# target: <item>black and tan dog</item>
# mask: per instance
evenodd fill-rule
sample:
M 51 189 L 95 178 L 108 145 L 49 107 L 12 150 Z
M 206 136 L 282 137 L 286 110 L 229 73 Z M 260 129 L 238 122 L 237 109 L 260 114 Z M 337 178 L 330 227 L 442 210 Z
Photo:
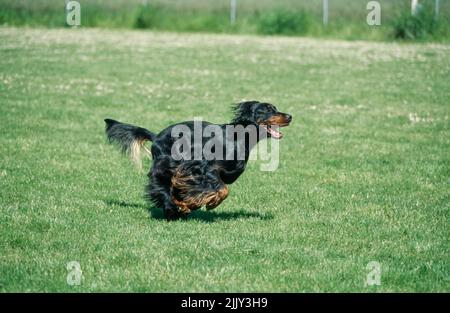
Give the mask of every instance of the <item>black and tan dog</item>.
M 203 131 L 211 125 L 219 129 L 222 133 L 214 142 L 212 152 L 216 152 L 218 146 L 224 154 L 233 157 L 219 158 L 202 155 L 200 159 L 182 158 L 174 154 L 174 143 L 181 138 L 183 134 L 174 136 L 175 127 L 182 127 L 195 133 L 195 121 L 185 122 L 170 126 L 162 131 L 157 135 L 144 128 L 122 123 L 111 119 L 105 119 L 107 136 L 110 142 L 117 142 L 124 153 L 130 154 L 131 158 L 139 164 L 141 151 L 151 154 L 153 161 L 149 174 L 150 182 L 146 189 L 147 197 L 158 207 L 163 209 L 166 219 L 172 220 L 187 216 L 190 212 L 204 206 L 208 209 L 216 208 L 228 195 L 228 189 L 227 184 L 232 184 L 244 171 L 252 148 L 259 140 L 270 137 L 279 139 L 284 135 L 279 131 L 279 127 L 288 126 L 292 119 L 291 115 L 279 112 L 274 105 L 255 101 L 241 102 L 234 107 L 235 116 L 231 123 L 218 125 L 205 122 L 199 122 Z M 240 127 L 249 130 L 243 137 L 235 133 L 230 135 L 229 128 Z M 195 155 L 194 149 L 198 148 L 193 135 L 187 139 L 192 151 L 190 155 Z M 212 139 L 202 131 L 200 135 L 202 148 Z M 151 152 L 144 144 L 148 141 L 153 142 Z M 238 157 L 239 147 L 242 147 L 242 157 Z M 248 140 L 253 135 L 256 140 Z

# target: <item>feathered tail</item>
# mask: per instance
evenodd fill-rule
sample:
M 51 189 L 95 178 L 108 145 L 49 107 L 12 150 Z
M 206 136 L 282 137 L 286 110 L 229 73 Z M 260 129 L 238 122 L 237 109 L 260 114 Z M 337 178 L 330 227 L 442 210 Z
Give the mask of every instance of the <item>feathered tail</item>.
M 151 151 L 144 145 L 148 141 L 153 141 L 156 136 L 155 134 L 144 128 L 136 126 L 129 124 L 122 123 L 115 120 L 109 119 L 105 119 L 106 127 L 105 131 L 108 139 L 110 143 L 114 142 L 118 144 L 121 149 L 122 153 L 128 154 L 133 162 L 140 168 L 141 166 L 141 156 L 143 150 L 146 153 L 151 157 Z

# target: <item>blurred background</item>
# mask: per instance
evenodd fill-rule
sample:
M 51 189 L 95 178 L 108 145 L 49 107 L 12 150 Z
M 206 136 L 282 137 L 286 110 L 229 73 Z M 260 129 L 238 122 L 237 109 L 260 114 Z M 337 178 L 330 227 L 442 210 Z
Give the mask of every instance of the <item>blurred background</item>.
M 421 9 L 415 16 L 411 16 L 411 0 L 379 0 L 382 10 L 381 26 L 369 26 L 366 22 L 368 11 L 366 7 L 368 0 L 328 0 L 329 13 L 327 25 L 323 20 L 323 0 L 236 0 L 235 20 L 231 11 L 233 0 L 79 0 L 81 7 L 81 27 L 90 27 L 163 30 L 164 31 L 230 33 L 297 36 L 322 37 L 344 39 L 446 41 L 450 41 L 450 0 L 419 0 Z M 16 26 L 65 27 L 65 0 L 0 0 L 0 25 Z M 436 11 L 436 3 L 440 5 Z

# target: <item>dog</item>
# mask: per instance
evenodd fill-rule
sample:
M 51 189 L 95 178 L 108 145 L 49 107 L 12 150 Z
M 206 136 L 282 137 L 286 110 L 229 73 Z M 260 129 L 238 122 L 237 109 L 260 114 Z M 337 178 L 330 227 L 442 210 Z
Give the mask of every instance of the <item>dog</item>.
M 236 181 L 244 171 L 251 151 L 258 141 L 267 138 L 281 139 L 283 135 L 278 129 L 289 125 L 293 117 L 289 114 L 280 112 L 273 104 L 256 101 L 246 101 L 233 106 L 234 119 L 229 124 L 214 124 L 202 121 L 188 121 L 172 125 L 156 134 L 144 128 L 119 122 L 112 119 L 105 119 L 107 140 L 111 143 L 117 143 L 123 153 L 128 154 L 135 163 L 139 165 L 142 152 L 147 153 L 153 160 L 151 168 L 148 174 L 149 180 L 145 194 L 149 201 L 157 207 L 162 209 L 167 220 L 175 220 L 186 217 L 194 210 L 205 207 L 209 210 L 218 206 L 229 195 L 228 185 Z M 194 137 L 180 133 L 180 129 L 194 133 L 200 129 L 200 145 Z M 212 149 L 199 157 L 192 159 L 192 155 L 196 154 L 195 149 L 205 149 L 208 144 Z M 206 130 L 211 128 L 215 129 L 215 133 L 219 133 L 218 139 L 211 140 L 211 136 L 206 136 Z M 177 142 L 187 144 L 179 149 L 173 149 Z M 216 157 L 221 150 L 228 157 Z M 145 145 L 148 141 L 152 142 L 151 151 Z

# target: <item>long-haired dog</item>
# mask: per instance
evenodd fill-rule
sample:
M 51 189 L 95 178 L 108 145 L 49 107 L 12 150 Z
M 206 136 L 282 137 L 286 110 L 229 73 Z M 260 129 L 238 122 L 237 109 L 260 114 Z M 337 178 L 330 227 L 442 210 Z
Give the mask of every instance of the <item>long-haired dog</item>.
M 288 126 L 292 119 L 291 115 L 279 112 L 274 105 L 255 101 L 248 101 L 237 104 L 234 108 L 234 117 L 230 124 L 213 124 L 206 122 L 192 121 L 184 122 L 173 125 L 156 134 L 144 128 L 123 123 L 110 119 L 105 119 L 106 125 L 106 133 L 109 141 L 118 143 L 122 151 L 130 155 L 131 159 L 140 165 L 140 157 L 142 152 L 149 154 L 154 159 L 149 174 L 150 181 L 146 189 L 146 196 L 154 205 L 162 209 L 167 220 L 173 220 L 187 216 L 191 211 L 205 206 L 208 210 L 217 207 L 228 195 L 228 184 L 232 184 L 241 175 L 245 169 L 251 150 L 258 141 L 270 137 L 279 139 L 284 135 L 279 131 L 280 127 Z M 151 152 L 144 144 L 148 141 L 152 142 Z M 180 142 L 187 144 L 178 149 L 173 148 Z M 198 155 L 198 148 L 210 151 Z M 211 137 L 211 127 L 215 134 L 213 141 Z M 226 158 L 216 156 L 226 154 Z M 191 135 L 181 132 L 188 131 Z M 200 134 L 195 138 L 200 128 Z

